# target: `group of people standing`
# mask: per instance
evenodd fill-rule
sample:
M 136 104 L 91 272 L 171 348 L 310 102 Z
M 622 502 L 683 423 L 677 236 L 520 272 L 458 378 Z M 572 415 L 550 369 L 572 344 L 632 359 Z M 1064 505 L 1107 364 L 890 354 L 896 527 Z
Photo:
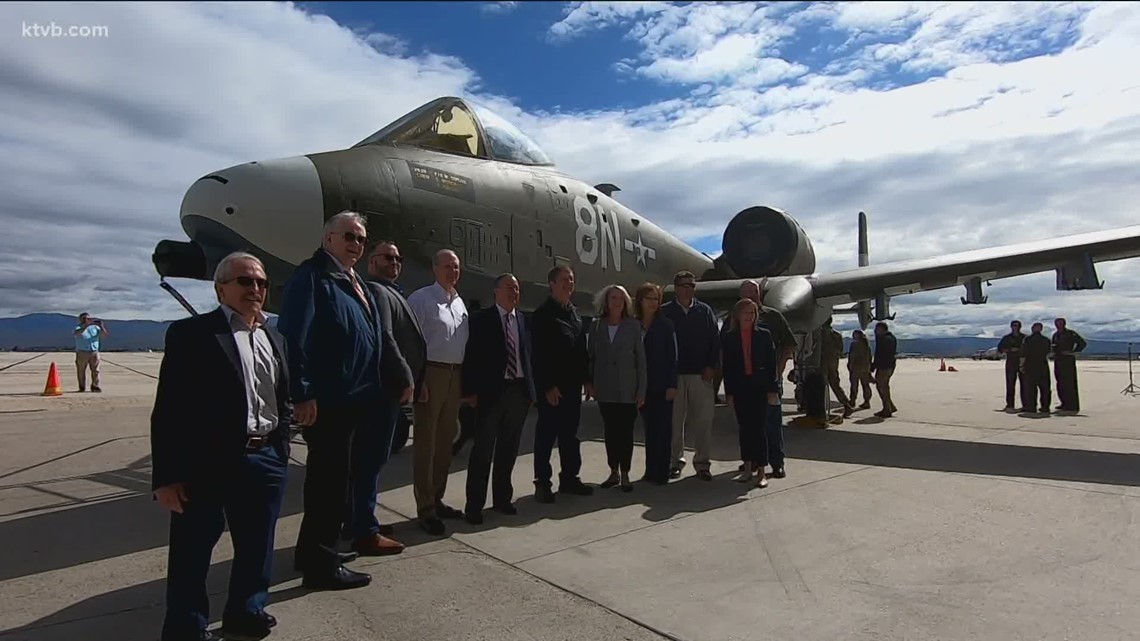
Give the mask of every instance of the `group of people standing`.
M 1042 323 L 1034 322 L 1029 335 L 1023 334 L 1021 321 L 1015 320 L 1010 323 L 1011 332 L 999 340 L 998 353 L 1005 355 L 1006 411 L 1014 411 L 1017 387 L 1020 383 L 1020 412 L 1050 414 L 1051 396 L 1051 385 L 1048 359 L 1052 356 L 1059 403 L 1056 409 L 1062 412 L 1080 412 L 1080 406 L 1075 355 L 1087 347 L 1087 341 L 1073 330 L 1068 328 L 1065 318 L 1055 318 L 1054 325 L 1056 330 L 1049 339 L 1044 336 Z
M 275 529 L 286 487 L 291 425 L 298 425 L 307 449 L 303 516 L 293 559 L 307 589 L 336 590 L 368 586 L 371 576 L 345 567 L 360 555 L 398 554 L 405 548 L 376 517 L 377 486 L 405 405 L 413 405 L 413 483 L 419 527 L 433 535 L 445 535 L 447 518 L 481 525 L 487 504 L 501 515 L 516 515 L 512 479 L 524 423 L 535 405 L 534 496 L 539 503 L 555 503 L 553 451 L 559 449 L 558 495 L 590 496 L 596 489 L 581 480 L 582 457 L 578 432 L 583 400 L 596 399 L 602 417 L 609 474 L 598 486 L 630 492 L 636 418 L 643 418 L 646 456 L 644 482 L 661 485 L 680 477 L 685 466 L 685 432 L 693 435 L 696 478 L 709 482 L 713 416 L 720 376 L 739 425 L 740 481 L 767 487 L 769 477 L 784 478 L 782 373 L 797 343 L 781 313 L 763 305 L 761 284 L 747 280 L 729 317 L 719 326 L 711 306 L 696 299 L 696 276 L 686 270 L 674 276 L 675 300 L 662 305 L 662 287 L 646 282 L 631 295 L 622 285 L 606 286 L 585 319 L 573 302 L 575 275 L 571 266 L 555 266 L 547 276 L 549 296 L 528 318 L 519 311 L 520 283 L 511 273 L 494 279 L 492 306 L 470 311 L 457 290 L 462 268 L 456 252 L 441 249 L 432 260 L 435 282 L 406 296 L 397 283 L 404 261 L 395 242 L 369 240 L 362 215 L 345 211 L 326 220 L 320 249 L 296 268 L 287 284 L 275 329 L 262 310 L 270 287 L 263 264 L 249 253 L 233 253 L 220 262 L 213 277 L 220 308 L 170 325 L 151 422 L 154 496 L 171 515 L 164 641 L 218 639 L 207 627 L 209 607 L 205 584 L 211 553 L 228 521 L 234 545 L 234 559 L 221 632 L 229 638 L 264 638 L 277 621 L 266 611 Z M 474 431 L 461 510 L 445 501 L 461 405 L 475 409 Z M 366 276 L 355 267 L 364 259 Z

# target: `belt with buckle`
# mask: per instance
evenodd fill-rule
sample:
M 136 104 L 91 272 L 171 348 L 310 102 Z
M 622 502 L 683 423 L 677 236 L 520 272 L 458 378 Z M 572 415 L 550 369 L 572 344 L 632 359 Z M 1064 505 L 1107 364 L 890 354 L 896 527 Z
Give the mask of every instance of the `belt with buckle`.
M 451 370 L 455 370 L 461 368 L 461 364 L 452 363 L 448 363 L 433 361 L 427 361 L 427 365 L 438 367 Z
M 248 450 L 255 450 L 263 448 L 268 444 L 270 440 L 268 434 L 263 436 L 252 436 L 248 437 L 245 447 Z

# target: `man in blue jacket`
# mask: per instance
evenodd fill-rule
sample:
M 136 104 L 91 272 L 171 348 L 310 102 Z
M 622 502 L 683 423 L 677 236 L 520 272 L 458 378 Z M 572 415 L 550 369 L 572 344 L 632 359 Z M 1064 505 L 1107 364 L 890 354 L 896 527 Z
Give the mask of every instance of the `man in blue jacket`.
M 303 519 L 295 551 L 295 567 L 304 574 L 303 587 L 314 589 L 349 589 L 369 585 L 371 576 L 346 569 L 342 563 L 354 557 L 338 553 L 337 547 L 348 500 L 351 442 L 357 430 L 379 429 L 385 385 L 397 385 L 404 403 L 412 398 L 412 374 L 395 345 L 389 328 L 382 326 L 377 300 L 352 268 L 363 254 L 367 239 L 364 217 L 352 212 L 341 212 L 326 221 L 322 248 L 297 267 L 286 286 L 278 328 L 286 340 L 295 417 L 308 448 Z
M 695 298 L 695 275 L 687 270 L 676 274 L 674 279 L 675 299 L 661 307 L 661 313 L 672 321 L 675 328 L 678 354 L 678 386 L 673 408 L 672 459 L 670 478 L 679 478 L 685 464 L 684 451 L 684 439 L 686 426 L 694 435 L 695 447 L 693 465 L 699 479 L 711 482 L 710 459 L 715 401 L 714 376 L 720 362 L 720 334 L 712 307 Z

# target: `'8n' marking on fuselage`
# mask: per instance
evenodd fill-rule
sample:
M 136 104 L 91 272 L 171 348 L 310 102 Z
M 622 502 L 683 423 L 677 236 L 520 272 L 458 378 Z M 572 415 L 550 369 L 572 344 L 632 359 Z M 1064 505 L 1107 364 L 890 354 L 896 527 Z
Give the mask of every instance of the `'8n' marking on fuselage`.
M 577 224 L 576 237 L 576 248 L 580 262 L 592 265 L 596 263 L 600 254 L 602 268 L 606 269 L 611 258 L 616 270 L 621 271 L 621 239 L 617 216 L 608 214 L 600 207 L 596 207 L 583 197 L 577 196 L 574 200 L 575 219 Z M 586 247 L 586 240 L 590 240 L 590 248 Z

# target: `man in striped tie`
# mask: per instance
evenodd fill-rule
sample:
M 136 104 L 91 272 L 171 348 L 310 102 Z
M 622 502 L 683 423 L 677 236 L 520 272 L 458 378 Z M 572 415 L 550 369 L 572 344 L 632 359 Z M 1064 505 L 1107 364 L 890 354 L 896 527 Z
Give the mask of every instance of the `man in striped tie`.
M 477 412 L 475 441 L 470 456 L 467 474 L 465 520 L 476 526 L 483 522 L 482 512 L 486 503 L 488 481 L 493 461 L 492 508 L 506 515 L 515 514 L 511 476 L 517 457 L 522 428 L 536 396 L 531 371 L 529 332 L 524 317 L 516 309 L 520 293 L 518 280 L 512 274 L 503 274 L 496 279 L 494 293 L 495 305 L 475 312 L 470 319 L 470 333 L 462 367 L 462 388 L 465 399 Z

